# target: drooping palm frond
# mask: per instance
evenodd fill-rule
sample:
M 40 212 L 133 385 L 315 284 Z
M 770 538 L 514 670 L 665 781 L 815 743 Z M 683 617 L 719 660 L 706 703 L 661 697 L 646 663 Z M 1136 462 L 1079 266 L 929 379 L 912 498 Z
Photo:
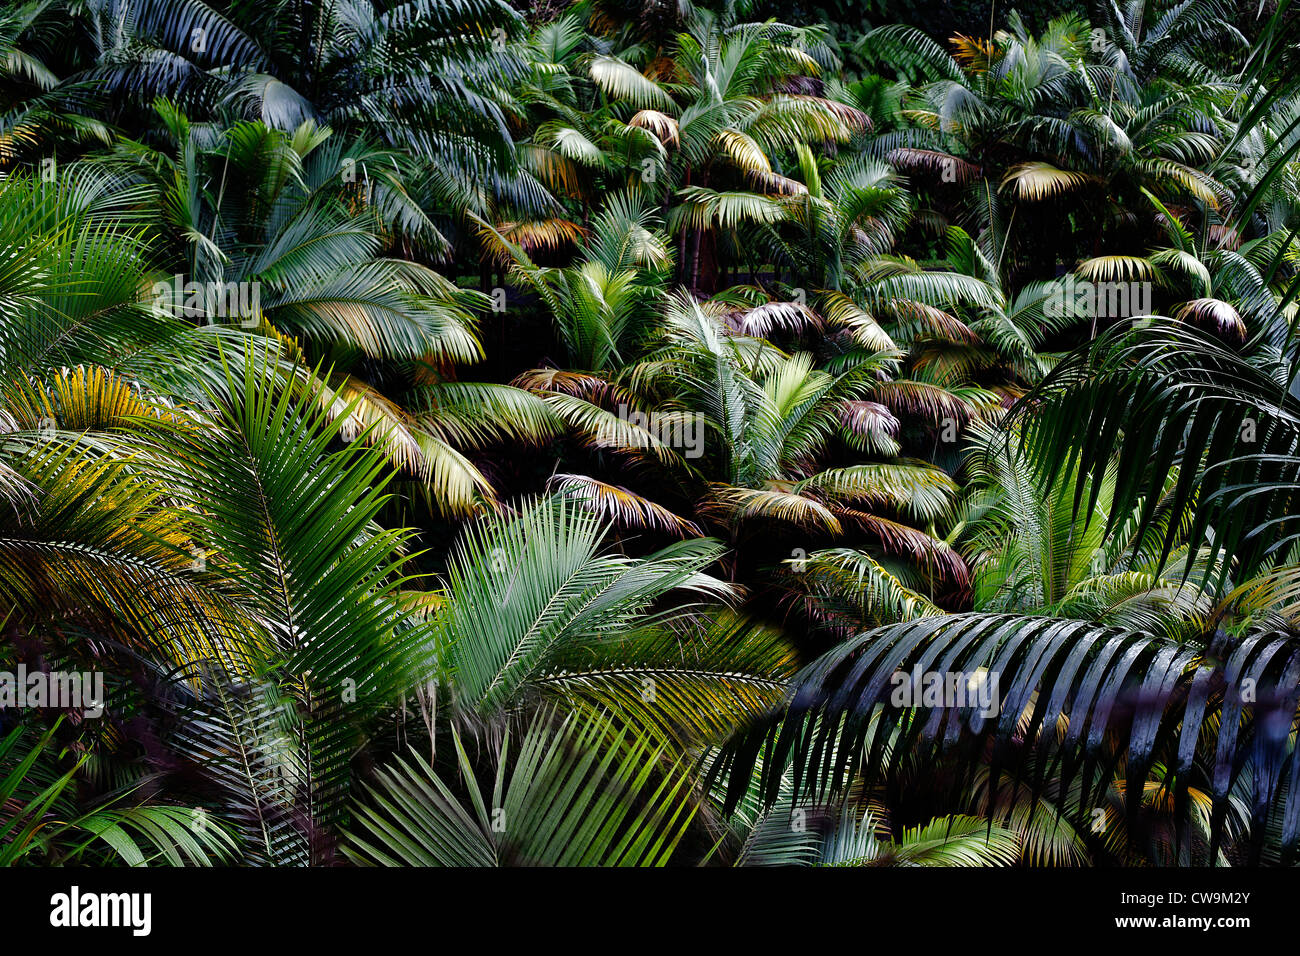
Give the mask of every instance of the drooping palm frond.
M 841 524 L 832 511 L 820 501 L 807 495 L 778 489 L 755 489 L 718 484 L 713 487 L 709 497 L 699 508 L 701 512 L 733 524 L 752 519 L 766 519 L 807 528 L 817 528 L 834 533 L 840 533 Z
M 331 419 L 346 416 L 340 432 L 342 438 L 351 441 L 363 436 L 383 447 L 389 459 L 397 466 L 427 479 L 430 469 L 413 431 L 417 424 L 405 410 L 372 387 L 350 375 L 336 376 L 331 388 L 326 389 L 309 383 L 306 387 L 313 394 L 318 395 L 327 408 Z
M 1064 193 L 1080 190 L 1094 180 L 1090 175 L 1076 171 L 1060 169 L 1044 162 L 1028 162 L 1008 170 L 1001 183 L 1004 188 L 1010 187 L 1020 199 L 1038 200 L 1052 198 Z
M 1297 411 L 1283 380 L 1182 323 L 1158 322 L 1136 334 L 1118 328 L 1060 364 L 1024 406 L 1030 449 L 1047 480 L 1077 466 L 1074 508 L 1092 509 L 1101 490 L 1096 478 L 1116 460 L 1115 502 L 1106 530 L 1142 503 L 1140 538 L 1165 502 L 1156 492 L 1176 466 L 1181 476 L 1167 504 L 1176 514 L 1194 506 L 1195 518 L 1186 535 L 1190 542 L 1208 541 L 1210 564 L 1223 554 L 1232 556 L 1238 575 L 1248 576 L 1277 560 L 1294 539 Z M 1232 569 L 1222 562 L 1213 577 L 1219 587 Z M 1158 557 L 1163 564 L 1173 547 L 1172 528 Z
M 884 330 L 874 315 L 859 305 L 850 297 L 841 293 L 828 292 L 823 295 L 821 306 L 826 317 L 827 325 L 833 328 L 837 327 L 847 329 L 855 342 L 862 347 L 880 351 L 893 351 L 897 347 L 894 341 Z
M 473 316 L 457 295 L 447 295 L 441 277 L 412 263 L 375 259 L 306 281 L 289 278 L 277 279 L 263 305 L 266 318 L 277 327 L 313 342 L 351 344 L 368 354 L 379 357 L 417 358 L 436 357 L 468 362 L 478 358 L 482 351 L 472 332 Z M 315 237 L 303 241 L 317 242 Z
M 575 499 L 594 512 L 619 527 L 655 529 L 681 536 L 698 536 L 703 533 L 697 524 L 679 516 L 663 506 L 623 487 L 609 484 L 587 476 L 557 473 L 548 482 L 548 490 L 553 490 Z
M 816 609 L 823 612 L 848 614 L 858 624 L 906 621 L 944 613 L 927 596 L 904 583 L 895 573 L 864 551 L 839 548 L 814 551 L 789 563 L 801 589 L 811 596 Z
M 653 109 L 642 109 L 632 116 L 628 122 L 632 125 L 649 130 L 666 146 L 675 146 L 679 144 L 680 137 L 678 121 L 666 113 Z
M 1220 299 L 1206 297 L 1192 300 L 1182 304 L 1174 312 L 1173 317 L 1196 325 L 1228 341 L 1244 342 L 1248 335 L 1248 331 L 1239 313 L 1231 304 Z
M 502 264 L 510 261 L 511 246 L 495 240 L 499 237 L 509 243 L 533 254 L 541 252 L 551 252 L 575 245 L 586 237 L 582 227 L 568 220 L 556 217 L 544 219 L 520 222 L 500 222 L 493 231 L 480 231 L 479 238 Z
M 962 158 L 936 150 L 907 147 L 892 149 L 887 155 L 888 161 L 903 170 L 910 171 L 922 171 L 943 181 L 966 185 L 976 180 L 980 174 L 980 167 Z
M 329 387 L 322 387 L 310 376 L 300 376 L 294 381 L 304 383 L 305 392 L 321 402 L 331 420 L 341 419 L 340 437 L 348 441 L 359 439 L 383 449 L 392 463 L 423 481 L 430 503 L 443 514 L 470 515 L 497 504 L 496 491 L 465 452 L 508 438 L 531 442 L 541 442 L 559 432 L 559 422 L 535 396 L 509 386 L 473 383 L 441 383 L 422 386 L 401 405 L 350 375 L 335 375 Z
M 55 437 L 8 461 L 29 492 L 0 511 L 0 590 L 13 626 L 26 628 L 34 636 L 57 633 L 73 622 L 97 628 L 117 644 L 151 653 L 180 670 L 193 660 L 218 659 L 237 672 L 248 670 L 255 642 L 247 639 L 248 610 L 241 600 L 212 576 L 194 573 L 195 555 L 205 553 L 198 544 L 198 512 L 169 501 L 173 488 L 154 475 L 139 475 L 132 463 Z
M 626 101 L 643 110 L 672 110 L 676 107 L 671 97 L 655 82 L 626 62 L 612 55 L 599 55 L 592 58 L 589 67 L 591 78 L 600 88 L 610 95 Z
M 896 416 L 913 416 L 938 423 L 951 422 L 961 425 L 975 416 L 971 404 L 947 389 L 929 382 L 901 379 L 895 379 L 882 382 L 872 387 L 868 396 L 874 401 L 886 407 Z
M 520 388 L 492 383 L 460 382 L 440 382 L 421 386 L 406 396 L 404 404 L 424 428 L 463 449 L 476 449 L 507 440 L 540 445 L 561 433 L 562 423 L 539 397 Z
M 1159 277 L 1159 273 L 1151 260 L 1142 257 L 1118 255 L 1110 255 L 1091 258 L 1080 263 L 1076 268 L 1076 273 L 1088 280 L 1095 281 L 1155 279 Z
M 887 456 L 897 455 L 901 449 L 896 440 L 901 423 L 885 406 L 875 402 L 863 401 L 851 401 L 845 403 L 841 410 L 841 418 L 844 428 L 844 434 L 851 447 L 869 453 Z
M 667 465 L 680 465 L 681 453 L 674 447 L 672 431 L 661 435 L 659 430 L 650 427 L 650 417 L 634 406 L 622 403 L 618 411 L 610 411 L 591 402 L 564 393 L 553 393 L 543 396 L 548 408 L 569 425 L 594 447 L 614 449 L 634 457 L 642 455 L 650 456 Z
M 851 501 L 870 507 L 884 505 L 895 509 L 918 521 L 930 523 L 948 511 L 957 491 L 957 485 L 945 472 L 921 463 L 904 461 L 896 463 L 855 465 L 825 470 L 801 482 L 796 490 L 813 489 L 829 498 Z
M 1287 729 L 1294 719 L 1298 668 L 1294 638 L 1260 632 L 1233 639 L 1221 634 L 1204 647 L 1080 622 L 1045 618 L 972 614 L 934 618 L 878 629 L 845 643 L 806 668 L 793 680 L 784 706 L 731 741 L 712 771 L 729 778 L 727 804 L 733 807 L 757 768 L 766 801 L 776 800 L 781 776 L 789 767 L 797 794 L 819 799 L 842 790 L 855 777 L 888 778 L 904 755 L 932 761 L 959 748 L 973 760 L 990 751 L 993 775 L 1016 772 L 1030 757 L 1053 766 L 1055 773 L 1084 787 L 1081 807 L 1092 806 L 1118 766 L 1127 781 L 1126 817 L 1131 835 L 1143 828 L 1139 799 L 1147 773 L 1157 759 L 1178 767 L 1176 806 L 1184 808 L 1192 774 L 1205 773 L 1214 803 L 1209 854 L 1214 859 L 1232 787 L 1249 763 L 1252 792 L 1251 852 L 1261 853 L 1269 820 L 1285 821 L 1281 843 L 1290 853 L 1300 839 L 1300 818 L 1289 795 L 1283 807 L 1271 803 L 1284 777 L 1290 781 L 1300 769 Z M 895 691 L 913 674 L 939 674 L 935 699 L 899 699 Z
M 783 207 L 772 198 L 752 192 L 722 192 L 702 186 L 687 186 L 679 192 L 680 203 L 674 207 L 668 221 L 670 231 L 689 230 L 705 230 L 713 228 L 732 229 L 744 223 L 771 223 L 785 215 Z
M 770 301 L 741 311 L 727 313 L 726 320 L 731 327 L 745 336 L 768 337 L 776 330 L 782 328 L 796 330 L 820 329 L 822 323 L 816 313 L 805 304 L 797 302 Z

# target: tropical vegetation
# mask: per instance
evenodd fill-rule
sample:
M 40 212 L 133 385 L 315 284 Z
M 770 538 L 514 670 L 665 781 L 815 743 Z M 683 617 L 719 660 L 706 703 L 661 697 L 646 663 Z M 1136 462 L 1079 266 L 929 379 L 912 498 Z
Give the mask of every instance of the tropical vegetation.
M 1291 864 L 1300 841 L 1300 309 L 1300 86 L 1293 80 L 1298 21 L 1288 5 L 1175 0 L 1030 5 L 930 31 L 911 3 L 793 18 L 759 3 L 514 3 L 491 0 L 22 0 L 0 15 L 0 675 L 99 675 L 103 699 L 14 706 L 0 689 L 0 861 L 17 865 L 429 865 L 1169 866 Z

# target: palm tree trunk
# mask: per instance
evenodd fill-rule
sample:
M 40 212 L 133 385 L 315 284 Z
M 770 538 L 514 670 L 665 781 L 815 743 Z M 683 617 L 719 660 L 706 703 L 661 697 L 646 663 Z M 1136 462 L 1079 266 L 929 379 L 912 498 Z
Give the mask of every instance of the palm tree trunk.
M 692 292 L 698 291 L 700 267 L 701 247 L 703 229 L 695 230 L 693 238 L 691 279 L 690 288 Z

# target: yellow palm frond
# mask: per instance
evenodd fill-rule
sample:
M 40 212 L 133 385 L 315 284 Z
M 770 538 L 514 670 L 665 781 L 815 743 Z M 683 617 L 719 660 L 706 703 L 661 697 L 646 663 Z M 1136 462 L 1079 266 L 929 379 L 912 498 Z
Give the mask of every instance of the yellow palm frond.
M 1080 263 L 1074 273 L 1090 281 L 1127 281 L 1159 278 L 1159 274 L 1154 264 L 1148 259 L 1142 257 L 1122 255 L 1108 255 L 1089 259 Z
M 331 421 L 344 418 L 339 434 L 347 441 L 355 440 L 364 433 L 368 443 L 382 448 L 390 461 L 397 467 L 425 481 L 431 477 L 431 467 L 415 435 L 416 422 L 406 411 L 371 386 L 349 375 L 341 375 L 333 378 L 328 387 L 307 389 L 324 406 Z
M 824 470 L 800 483 L 796 490 L 812 489 L 825 498 L 855 502 L 870 507 L 884 506 L 906 514 L 919 521 L 935 521 L 950 509 L 959 491 L 958 486 L 944 471 L 922 462 L 906 461 L 898 463 L 868 463 Z
M 62 370 L 48 382 L 20 379 L 5 388 L 8 411 L 16 428 L 35 429 L 48 420 L 67 432 L 106 431 L 128 427 L 141 418 L 175 418 L 163 408 L 143 398 L 137 388 L 112 371 L 98 366 L 78 366 Z
M 466 516 L 481 513 L 485 508 L 494 509 L 500 507 L 495 492 L 489 481 L 467 457 L 442 439 L 423 430 L 417 430 L 412 433 L 422 455 L 428 463 L 429 477 L 424 487 L 429 505 L 444 515 Z
M 953 49 L 953 56 L 962 66 L 964 71 L 973 74 L 980 74 L 988 71 L 997 57 L 996 47 L 989 41 L 979 38 L 959 34 L 950 38 L 949 42 Z
M 896 344 L 869 312 L 843 293 L 829 291 L 822 294 L 820 304 L 828 328 L 841 328 L 847 330 L 854 342 L 861 347 L 878 351 L 892 351 L 897 349 Z
M 571 197 L 581 197 L 585 194 L 590 175 L 582 170 L 578 163 L 554 150 L 533 144 L 520 144 L 517 148 L 518 164 L 537 178 L 552 192 Z
M 714 483 L 711 487 L 709 494 L 699 511 L 733 525 L 749 519 L 759 518 L 781 522 L 808 529 L 819 529 L 838 534 L 842 529 L 839 520 L 824 504 L 806 495 L 772 488 L 754 489 Z
M 497 225 L 496 230 L 502 238 L 531 254 L 541 250 L 554 251 L 579 243 L 586 235 L 581 226 L 566 219 L 552 217 L 547 219 L 517 222 L 504 222 Z M 480 238 L 491 247 L 501 261 L 508 262 L 512 260 L 507 247 L 492 242 L 492 234 L 480 230 Z
M 1200 170 L 1171 160 L 1157 159 L 1143 164 L 1153 176 L 1171 181 L 1200 201 L 1216 209 L 1230 201 L 1230 197 L 1222 185 Z
M 725 155 L 742 170 L 748 173 L 770 174 L 772 170 L 766 154 L 755 140 L 743 133 L 733 129 L 722 129 L 715 138 L 714 143 L 720 152 Z
M 677 146 L 680 142 L 680 128 L 677 120 L 671 116 L 658 110 L 650 109 L 643 109 L 634 114 L 629 121 L 629 125 L 644 129 L 651 133 L 665 146 Z
M 1002 181 L 1003 188 L 1011 186 L 1017 198 L 1028 200 L 1042 200 L 1078 190 L 1097 180 L 1092 175 L 1072 170 L 1063 170 L 1044 162 L 1035 161 L 1020 164 L 1009 169 Z
M 560 492 L 579 501 L 588 509 L 610 520 L 618 527 L 660 530 L 683 537 L 698 537 L 704 533 L 697 524 L 681 517 L 670 510 L 622 486 L 612 485 L 587 476 L 570 474 L 555 474 L 548 483 L 548 489 Z

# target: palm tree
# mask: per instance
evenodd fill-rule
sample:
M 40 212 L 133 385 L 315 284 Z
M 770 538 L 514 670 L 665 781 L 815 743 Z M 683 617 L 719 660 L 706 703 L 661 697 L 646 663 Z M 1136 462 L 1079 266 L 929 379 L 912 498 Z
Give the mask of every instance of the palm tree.
M 1064 474 L 1044 489 L 1026 456 L 1019 431 L 1001 432 L 979 425 L 972 429 L 967 475 L 967 502 L 962 534 L 965 555 L 972 568 L 975 609 L 996 613 L 1040 614 L 1074 618 L 1188 639 L 1198 637 L 1211 613 L 1213 600 L 1198 584 L 1206 569 L 1197 568 L 1190 580 L 1160 572 L 1165 533 L 1172 535 L 1175 557 L 1193 557 L 1179 529 L 1184 527 L 1183 517 L 1165 502 L 1156 505 L 1157 519 L 1144 540 L 1138 537 L 1141 504 L 1124 520 L 1110 521 L 1116 476 L 1113 464 L 1101 474 L 1099 493 L 1090 514 L 1076 513 L 1074 475 Z M 1156 494 L 1170 496 L 1180 477 L 1173 470 Z
M 362 799 L 343 852 L 360 863 L 441 865 L 640 865 L 665 863 L 698 811 L 689 772 L 700 749 L 721 739 L 737 721 L 760 715 L 775 699 L 782 677 L 789 673 L 790 651 L 778 634 L 709 606 L 711 599 L 731 597 L 730 587 L 700 571 L 719 554 L 718 543 L 703 539 L 677 544 L 640 560 L 598 552 L 609 526 L 562 495 L 529 505 L 513 518 L 490 518 L 467 532 L 450 559 L 444 590 L 430 593 L 428 618 L 440 656 L 434 679 L 418 693 L 431 756 L 399 761 L 380 773 Z M 673 588 L 694 593 L 700 603 L 654 608 Z M 436 759 L 449 751 L 454 778 L 435 770 Z
M 999 233 L 999 259 L 1007 254 L 995 191 L 1010 196 L 1022 227 L 1012 236 L 1038 235 L 1055 216 L 1070 215 L 1082 236 L 1060 250 L 1052 243 L 1011 249 L 1027 278 L 1051 279 L 1059 262 L 1098 254 L 1116 236 L 1132 235 L 1135 224 L 1154 237 L 1167 206 L 1226 211 L 1232 191 L 1209 171 L 1228 146 L 1237 144 L 1233 99 L 1226 82 L 1210 73 L 1185 84 L 1139 79 L 1120 47 L 1108 41 L 1094 45 L 1093 27 L 1076 16 L 1053 19 L 1041 37 L 1032 37 L 1013 14 L 1010 31 L 1000 32 L 988 42 L 960 36 L 953 56 L 917 30 L 895 26 L 879 28 L 864 40 L 873 54 L 920 71 L 927 78 L 903 104 L 903 115 L 923 132 L 901 138 L 887 154 L 900 168 L 968 187 L 968 219 L 962 222 L 974 235 L 986 229 Z M 1182 37 L 1179 49 L 1153 40 L 1151 65 L 1179 61 L 1180 51 L 1232 29 L 1211 18 L 1213 4 L 1189 4 L 1170 14 L 1174 21 L 1182 14 L 1200 26 L 1188 33 L 1170 28 L 1166 37 Z M 1141 17 L 1132 4 L 1128 15 Z
M 600 91 L 626 102 L 636 113 L 623 121 L 650 134 L 658 148 L 650 160 L 655 173 L 646 190 L 663 198 L 669 229 L 679 237 L 679 277 L 692 288 L 700 288 L 707 236 L 747 222 L 770 222 L 779 216 L 778 198 L 791 186 L 772 166 L 777 155 L 811 143 L 845 142 L 868 124 L 864 113 L 830 98 L 789 90 L 800 88 L 799 78 L 819 74 L 823 66 L 810 52 L 821 43 L 817 31 L 776 23 L 739 25 L 724 29 L 711 15 L 698 11 L 689 31 L 678 35 L 671 61 L 655 61 L 651 75 L 614 54 L 593 57 L 589 72 Z
M 508 154 L 510 141 L 502 98 L 508 84 L 521 75 L 521 65 L 510 44 L 521 23 L 509 5 L 491 0 L 470 0 L 437 6 L 418 2 L 386 6 L 363 0 L 320 5 L 281 0 L 267 4 L 214 5 L 201 0 L 166 5 L 148 0 L 94 0 L 71 5 L 85 60 L 71 81 L 92 84 L 101 107 L 122 116 L 122 100 L 146 108 L 158 95 L 174 99 L 189 113 L 219 105 L 286 132 L 308 121 L 355 133 L 426 158 L 459 158 L 462 164 Z
M 1296 654 L 1294 639 L 1260 630 L 1237 638 L 1213 637 L 1188 645 L 1143 633 L 1054 618 L 984 614 L 941 616 L 873 630 L 844 643 L 806 668 L 792 681 L 784 705 L 724 748 L 710 773 L 726 781 L 726 810 L 736 807 L 756 777 L 764 805 L 776 803 L 786 771 L 800 780 L 793 799 L 844 793 L 858 777 L 891 780 L 904 756 L 920 766 L 926 800 L 965 804 L 972 770 L 990 761 L 992 780 L 1023 781 L 1026 796 L 1043 793 L 1045 778 L 1056 777 L 1063 792 L 1078 791 L 1060 810 L 1079 832 L 1086 832 L 1093 808 L 1108 812 L 1107 794 L 1116 789 L 1111 768 L 1121 768 L 1123 819 L 1135 846 L 1157 827 L 1172 839 L 1167 850 L 1178 861 L 1217 860 L 1235 830 L 1226 821 L 1242 787 L 1252 791 L 1242 843 L 1230 846 L 1235 858 L 1258 862 L 1264 853 L 1293 852 L 1298 834 L 1282 822 L 1293 793 L 1269 767 L 1294 766 L 1287 733 L 1269 735 L 1264 728 L 1289 715 L 1284 664 Z M 997 674 L 998 712 L 993 715 L 972 700 L 935 707 L 900 707 L 890 698 L 891 674 L 913 672 L 953 674 Z M 1162 797 L 1149 815 L 1144 810 L 1149 775 L 1174 770 L 1160 791 L 1168 788 L 1174 826 Z M 1195 789 L 1210 802 L 1205 843 L 1192 842 L 1199 813 L 1190 800 Z
M 413 198 L 392 152 L 350 143 L 307 122 L 289 134 L 248 122 L 224 131 L 192 123 L 163 102 L 158 110 L 174 135 L 174 156 L 133 143 L 121 143 L 105 166 L 122 171 L 120 202 L 158 210 L 167 229 L 159 239 L 182 279 L 158 285 L 162 308 L 190 313 L 192 321 L 215 321 L 255 329 L 326 375 L 331 391 L 317 393 L 335 416 L 348 410 L 343 434 L 380 443 L 393 461 L 424 484 L 433 509 L 463 514 L 496 501 L 491 482 L 465 453 L 506 437 L 538 442 L 556 433 L 558 424 L 529 394 L 500 384 L 457 382 L 454 364 L 480 360 L 483 350 L 475 334 L 476 312 L 485 306 L 485 296 L 462 289 L 431 268 L 388 253 L 396 236 L 412 248 L 445 247 L 446 241 Z M 225 316 L 208 295 L 195 308 L 184 291 L 193 284 L 205 289 L 252 288 L 253 307 L 247 315 Z
M 526 380 L 545 395 L 545 401 L 595 449 L 608 448 L 667 479 L 693 510 L 694 518 L 724 528 L 733 544 L 752 543 L 776 527 L 807 542 L 863 535 L 887 552 L 920 562 L 940 589 L 960 593 L 966 584 L 965 569 L 955 553 L 920 528 L 940 520 L 956 487 L 945 473 L 919 461 L 899 460 L 890 431 L 898 426 L 883 406 L 865 400 L 893 359 L 890 352 L 857 354 L 836 373 L 815 369 L 810 354 L 785 355 L 761 340 L 734 332 L 718 317 L 685 296 L 676 298 L 661 330 L 662 345 L 615 379 L 532 372 Z M 695 525 L 652 498 L 580 476 L 556 476 L 559 486 L 620 523 L 632 527 L 657 525 L 681 532 Z M 879 449 L 890 461 L 836 466 L 827 461 L 834 445 Z

